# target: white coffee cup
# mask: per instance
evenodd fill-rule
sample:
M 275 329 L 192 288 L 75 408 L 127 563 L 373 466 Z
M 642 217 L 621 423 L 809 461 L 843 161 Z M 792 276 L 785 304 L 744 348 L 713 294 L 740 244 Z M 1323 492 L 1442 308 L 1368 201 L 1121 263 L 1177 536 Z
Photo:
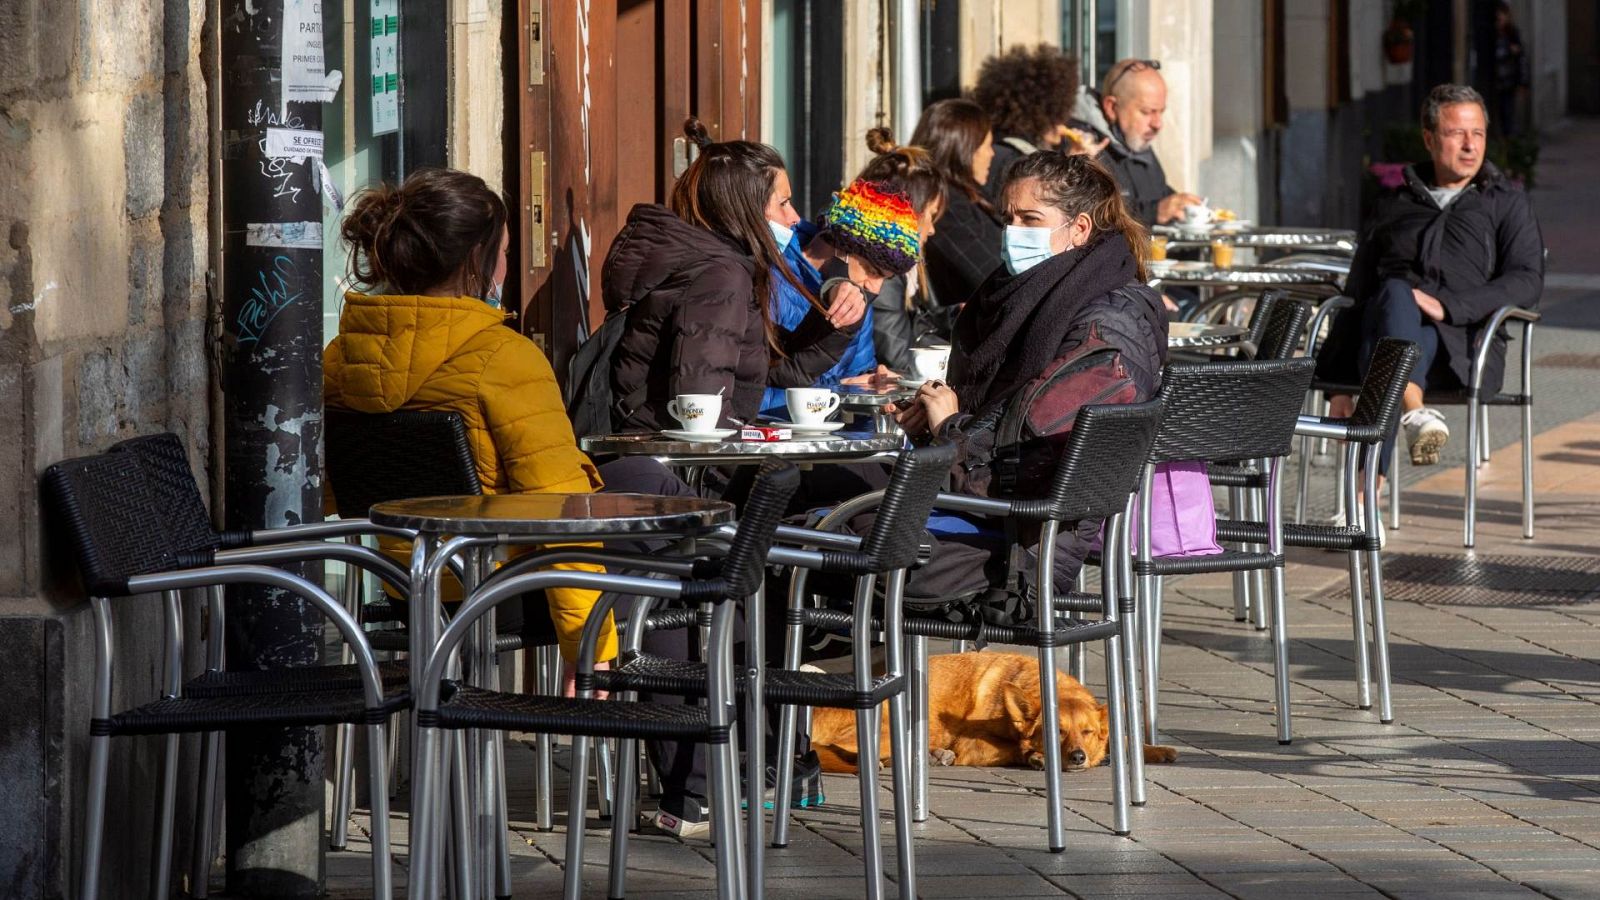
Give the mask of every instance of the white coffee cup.
M 668 412 L 689 432 L 704 433 L 714 431 L 718 426 L 723 398 L 717 394 L 681 394 L 668 403 Z
M 838 394 L 826 389 L 816 388 L 788 388 L 786 392 L 786 402 L 791 422 L 802 425 L 815 425 L 823 423 L 839 407 L 840 399 Z
M 1207 224 L 1214 219 L 1214 212 L 1207 204 L 1189 204 L 1184 207 L 1185 220 L 1186 224 L 1197 225 Z
M 920 380 L 945 380 L 947 372 L 950 352 L 948 345 L 940 347 L 921 347 L 912 349 L 914 375 Z

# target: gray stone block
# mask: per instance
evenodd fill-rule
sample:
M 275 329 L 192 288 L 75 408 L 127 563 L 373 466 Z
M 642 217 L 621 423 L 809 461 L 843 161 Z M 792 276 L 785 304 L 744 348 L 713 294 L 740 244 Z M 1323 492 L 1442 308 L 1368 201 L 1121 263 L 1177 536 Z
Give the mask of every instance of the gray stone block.
M 164 195 L 164 102 L 161 93 L 149 92 L 132 97 L 125 119 L 123 149 L 125 160 L 127 192 L 126 213 L 132 219 L 142 218 L 160 210 Z

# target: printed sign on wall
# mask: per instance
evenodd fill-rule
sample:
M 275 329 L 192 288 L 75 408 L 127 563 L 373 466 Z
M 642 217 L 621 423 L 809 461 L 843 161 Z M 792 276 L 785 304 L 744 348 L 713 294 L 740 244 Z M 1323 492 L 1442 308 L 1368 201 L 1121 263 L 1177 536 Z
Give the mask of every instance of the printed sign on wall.
M 372 132 L 374 136 L 397 132 L 400 124 L 399 93 L 399 42 L 400 23 L 399 0 L 370 0 L 370 48 L 371 70 L 370 94 L 372 121 Z

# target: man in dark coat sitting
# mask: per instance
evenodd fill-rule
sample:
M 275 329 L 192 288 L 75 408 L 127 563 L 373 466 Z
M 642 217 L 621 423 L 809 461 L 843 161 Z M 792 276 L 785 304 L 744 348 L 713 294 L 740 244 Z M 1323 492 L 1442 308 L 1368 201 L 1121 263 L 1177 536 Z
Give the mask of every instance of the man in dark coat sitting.
M 1543 284 L 1543 242 L 1526 194 L 1484 158 L 1488 120 L 1483 98 L 1471 87 L 1449 84 L 1433 88 L 1422 110 L 1423 137 L 1432 162 L 1406 167 L 1404 183 L 1379 203 L 1360 241 L 1345 291 L 1357 304 L 1340 315 L 1319 356 L 1318 379 L 1345 384 L 1360 383 L 1379 339 L 1392 336 L 1416 342 L 1423 352 L 1405 392 L 1402 423 L 1413 464 L 1435 464 L 1449 435 L 1441 414 L 1424 405 L 1424 390 L 1460 390 L 1470 381 L 1473 356 L 1484 340 L 1492 342 L 1482 390 L 1498 392 L 1503 376 L 1506 336 L 1484 333 L 1488 320 L 1500 306 L 1537 307 Z M 1349 415 L 1352 398 L 1334 397 L 1333 415 Z

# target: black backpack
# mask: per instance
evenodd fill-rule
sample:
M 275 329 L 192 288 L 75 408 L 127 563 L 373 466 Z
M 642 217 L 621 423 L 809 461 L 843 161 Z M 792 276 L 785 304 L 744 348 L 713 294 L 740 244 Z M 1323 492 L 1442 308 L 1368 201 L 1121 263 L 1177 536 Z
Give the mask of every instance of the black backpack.
M 613 422 L 622 418 L 621 409 L 634 407 L 645 392 L 642 387 L 625 407 L 614 400 L 611 385 L 612 358 L 625 330 L 626 314 L 609 316 L 599 329 L 580 345 L 569 362 L 568 377 L 563 393 L 563 400 L 575 433 L 579 437 L 612 433 L 615 427 Z

